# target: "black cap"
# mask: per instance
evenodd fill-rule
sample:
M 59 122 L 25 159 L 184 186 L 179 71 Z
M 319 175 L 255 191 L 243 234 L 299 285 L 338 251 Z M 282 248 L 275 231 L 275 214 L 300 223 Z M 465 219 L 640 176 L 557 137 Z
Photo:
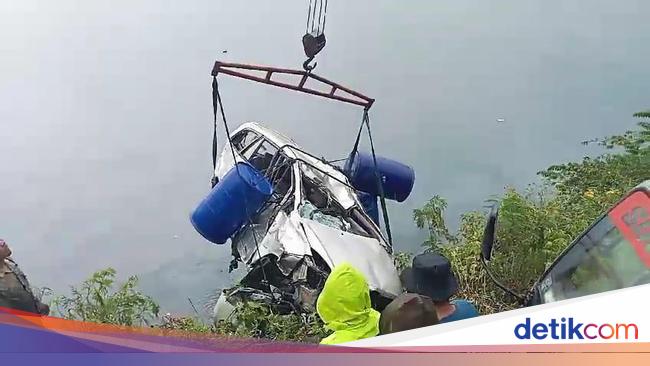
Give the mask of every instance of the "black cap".
M 458 283 L 456 278 L 452 271 L 450 261 L 445 257 L 436 253 L 423 253 L 414 257 L 412 267 L 406 268 L 400 276 L 407 292 L 415 293 L 426 296 L 435 301 L 444 301 L 448 299 L 458 291 Z

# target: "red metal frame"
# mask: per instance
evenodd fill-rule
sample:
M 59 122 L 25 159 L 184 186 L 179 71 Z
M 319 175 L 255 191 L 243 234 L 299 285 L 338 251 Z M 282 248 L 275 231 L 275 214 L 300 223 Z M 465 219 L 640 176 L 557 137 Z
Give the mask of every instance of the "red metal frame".
M 220 73 L 265 84 L 310 94 L 361 106 L 368 110 L 372 105 L 375 100 L 360 93 L 307 71 L 287 69 L 263 66 L 216 61 L 211 74 L 216 77 Z M 274 74 L 294 75 L 301 76 L 297 84 L 291 84 L 271 79 Z M 308 79 L 313 79 L 330 87 L 329 93 L 305 87 L 305 84 Z M 265 72 L 265 77 L 249 74 L 242 70 Z M 340 90 L 348 95 L 340 95 L 334 94 Z

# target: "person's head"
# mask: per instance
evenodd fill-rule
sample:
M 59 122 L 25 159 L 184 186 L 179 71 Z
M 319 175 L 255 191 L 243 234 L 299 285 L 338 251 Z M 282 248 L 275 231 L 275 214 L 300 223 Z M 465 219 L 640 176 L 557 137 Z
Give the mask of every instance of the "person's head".
M 386 308 L 382 311 L 380 321 L 380 334 L 385 334 L 409 330 L 438 324 L 439 321 L 435 306 L 430 298 L 418 294 L 408 293 L 403 293 L 386 306 Z
M 372 310 L 368 284 L 362 273 L 348 263 L 343 263 L 336 266 L 328 277 L 322 290 L 317 300 L 317 312 L 329 329 L 336 330 L 343 329 L 349 326 L 353 326 L 360 321 L 363 321 L 366 316 L 368 311 Z
M 400 275 L 404 287 L 407 292 L 418 294 L 429 297 L 435 303 L 446 303 L 458 291 L 458 282 L 452 270 L 449 260 L 443 256 L 437 253 L 423 253 L 414 257 L 411 267 L 404 269 Z
M 11 256 L 12 252 L 8 245 L 7 244 L 3 239 L 0 239 L 0 260 L 3 260 L 10 256 Z

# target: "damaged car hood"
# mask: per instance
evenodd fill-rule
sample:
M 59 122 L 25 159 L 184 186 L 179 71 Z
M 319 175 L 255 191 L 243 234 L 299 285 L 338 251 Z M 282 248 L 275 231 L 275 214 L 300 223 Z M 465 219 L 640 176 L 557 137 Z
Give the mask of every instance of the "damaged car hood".
M 398 274 L 391 257 L 387 251 L 379 244 L 377 239 L 360 236 L 333 228 L 312 220 L 301 217 L 296 210 L 287 216 L 283 211 L 279 213 L 277 217 L 265 235 L 259 231 L 255 234 L 261 239 L 256 248 L 255 241 L 249 237 L 238 239 L 238 249 L 242 260 L 249 265 L 270 254 L 274 255 L 279 258 L 285 255 L 299 256 L 312 255 L 312 250 L 322 257 L 330 268 L 334 268 L 337 264 L 348 262 L 361 271 L 366 277 L 370 288 L 390 296 L 398 296 L 402 291 Z M 253 235 L 252 231 L 248 231 L 247 235 Z

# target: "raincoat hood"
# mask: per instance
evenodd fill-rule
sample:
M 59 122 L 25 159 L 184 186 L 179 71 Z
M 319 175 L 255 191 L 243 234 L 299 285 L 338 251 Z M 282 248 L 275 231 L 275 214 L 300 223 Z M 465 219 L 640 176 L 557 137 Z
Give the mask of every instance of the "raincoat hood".
M 317 301 L 317 311 L 327 328 L 335 332 L 322 340 L 321 344 L 335 344 L 357 340 L 375 336 L 379 333 L 379 322 L 380 314 L 372 308 L 368 285 L 362 273 L 348 263 L 343 263 L 335 267 L 327 279 L 323 289 Z

